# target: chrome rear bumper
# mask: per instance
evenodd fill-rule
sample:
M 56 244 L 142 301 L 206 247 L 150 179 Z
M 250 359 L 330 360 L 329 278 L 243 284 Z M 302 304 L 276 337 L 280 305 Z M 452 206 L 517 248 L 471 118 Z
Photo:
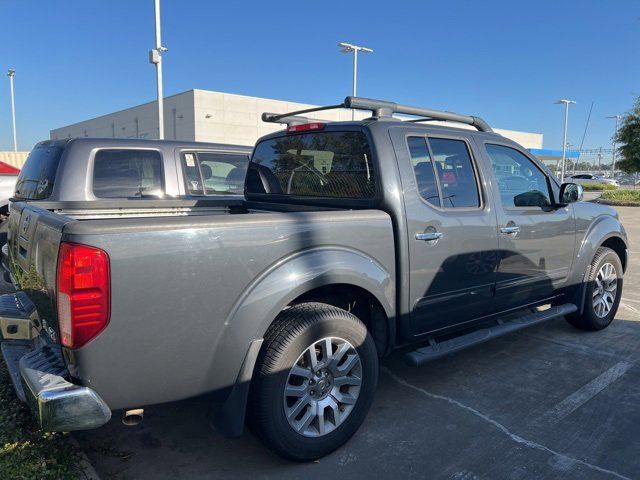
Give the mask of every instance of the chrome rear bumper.
M 3 337 L 1 345 L 2 357 L 9 371 L 17 396 L 31 407 L 38 419 L 42 429 L 46 431 L 71 431 L 95 428 L 107 423 L 111 417 L 111 412 L 108 406 L 95 391 L 89 388 L 74 384 L 67 380 L 69 375 L 59 346 L 51 343 L 43 336 L 34 331 L 35 307 L 23 297 L 25 293 L 0 295 L 0 337 Z
M 31 406 L 39 420 L 41 428 L 46 431 L 70 431 L 92 429 L 107 423 L 111 417 L 111 411 L 98 394 L 91 389 L 83 386 L 76 385 L 66 380 L 63 376 L 67 372 L 64 364 L 52 348 L 44 346 L 27 354 L 20 359 L 19 368 L 27 403 Z

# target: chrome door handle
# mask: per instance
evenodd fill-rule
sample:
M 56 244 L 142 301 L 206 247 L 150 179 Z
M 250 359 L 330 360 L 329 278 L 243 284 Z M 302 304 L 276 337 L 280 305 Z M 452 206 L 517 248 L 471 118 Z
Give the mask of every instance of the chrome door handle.
M 501 233 L 509 235 L 515 235 L 520 232 L 520 227 L 516 226 L 508 226 L 506 227 L 501 227 L 500 230 Z
M 438 240 L 443 237 L 443 233 L 439 232 L 426 232 L 422 233 L 416 233 L 415 238 L 417 240 L 427 241 L 431 241 Z

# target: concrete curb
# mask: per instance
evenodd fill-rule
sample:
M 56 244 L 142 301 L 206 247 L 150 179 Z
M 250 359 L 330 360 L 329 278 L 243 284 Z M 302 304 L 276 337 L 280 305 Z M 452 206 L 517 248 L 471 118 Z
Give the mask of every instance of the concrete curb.
M 80 479 L 84 480 L 100 480 L 100 477 L 91 463 L 89 459 L 77 440 L 72 436 L 70 434 L 69 438 L 72 445 L 77 449 L 79 456 L 79 465 L 81 473 Z

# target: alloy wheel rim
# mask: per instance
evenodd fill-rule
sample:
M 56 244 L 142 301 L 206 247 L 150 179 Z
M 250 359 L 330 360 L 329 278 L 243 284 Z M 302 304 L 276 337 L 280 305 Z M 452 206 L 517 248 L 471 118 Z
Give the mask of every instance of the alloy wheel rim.
M 594 313 L 600 318 L 606 317 L 612 309 L 616 298 L 617 288 L 617 273 L 615 267 L 610 263 L 605 263 L 600 268 L 596 277 L 593 290 L 592 302 Z
M 309 346 L 299 357 L 290 370 L 288 375 L 283 398 L 285 416 L 293 430 L 306 437 L 317 437 L 326 435 L 338 428 L 350 415 L 359 396 L 362 382 L 362 364 L 356 349 L 346 340 L 336 337 L 325 337 Z

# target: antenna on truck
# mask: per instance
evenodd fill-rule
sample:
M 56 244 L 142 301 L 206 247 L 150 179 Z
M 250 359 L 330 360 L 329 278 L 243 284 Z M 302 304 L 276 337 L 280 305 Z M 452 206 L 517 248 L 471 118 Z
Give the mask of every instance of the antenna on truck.
M 391 117 L 396 114 L 416 116 L 421 118 L 407 121 L 411 122 L 432 121 L 446 121 L 470 125 L 483 132 L 493 132 L 490 126 L 481 117 L 463 115 L 452 112 L 435 110 L 431 109 L 399 104 L 392 102 L 352 96 L 347 96 L 342 104 L 309 108 L 282 114 L 262 113 L 263 122 L 278 123 L 285 123 L 289 126 L 313 121 L 299 115 L 314 112 L 342 108 L 372 111 L 373 118 Z

